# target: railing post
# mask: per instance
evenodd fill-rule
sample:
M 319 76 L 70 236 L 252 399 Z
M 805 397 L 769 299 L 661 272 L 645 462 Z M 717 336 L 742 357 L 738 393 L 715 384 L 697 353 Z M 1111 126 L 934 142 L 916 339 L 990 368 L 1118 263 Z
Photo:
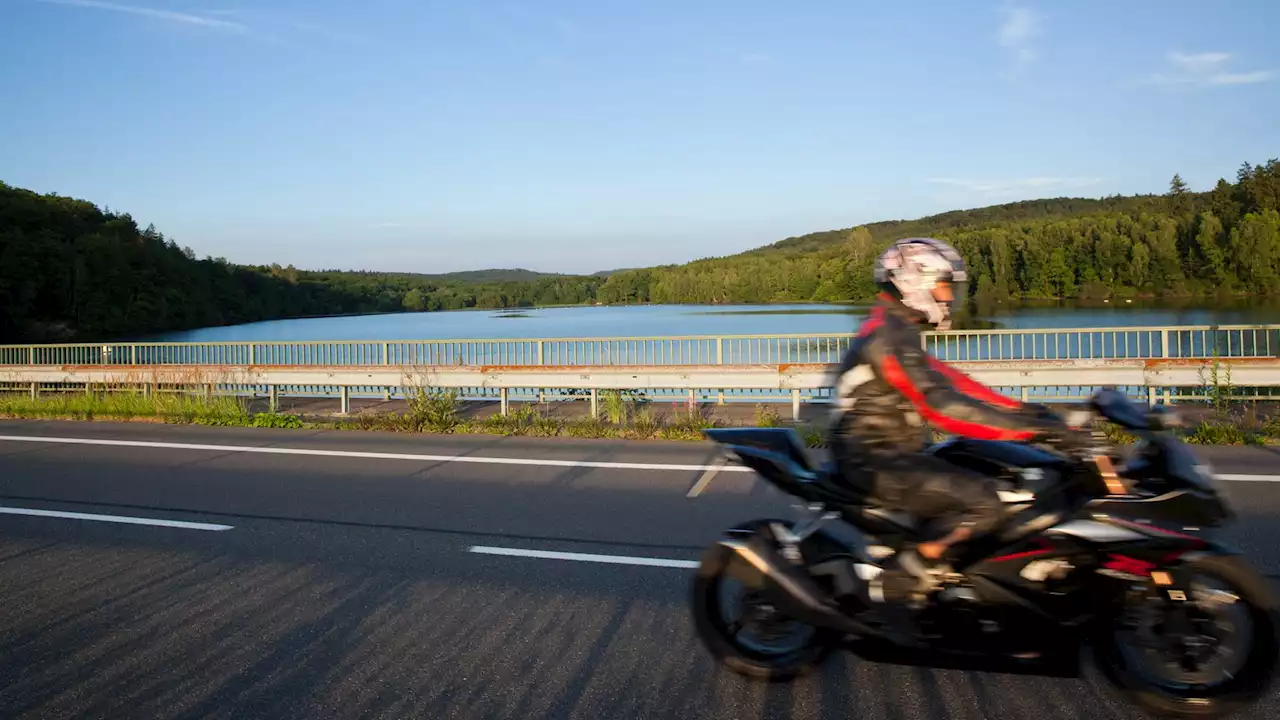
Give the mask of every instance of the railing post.
M 1157 404 L 1157 388 L 1154 386 L 1150 386 L 1147 388 L 1148 392 L 1148 404 L 1150 408 L 1154 408 Z
M 255 352 L 256 348 L 256 344 L 250 343 L 248 350 L 248 365 L 253 367 L 256 363 Z
M 136 349 L 137 349 L 135 345 L 130 345 L 130 366 L 137 366 Z
M 391 364 L 389 362 L 389 343 L 382 343 L 382 364 L 385 365 Z
M 590 388 L 590 410 L 591 418 L 594 419 L 598 417 L 598 390 L 595 388 Z
M 717 351 L 716 355 L 717 359 L 716 361 L 718 365 L 724 364 L 723 352 L 724 350 L 724 337 L 717 338 Z
M 1166 359 L 1170 358 L 1169 335 L 1169 329 L 1161 329 L 1162 347 L 1162 357 Z
M 28 347 L 29 365 L 31 366 L 35 366 L 35 346 Z
M 538 340 L 537 345 L 538 365 L 545 365 L 544 341 Z
M 500 412 L 502 416 L 507 416 L 509 409 L 509 393 L 508 388 L 502 387 L 500 390 Z
M 340 415 L 348 415 L 350 412 L 350 388 L 344 384 L 340 389 Z
M 1029 401 L 1029 390 L 1027 386 L 1022 386 L 1020 389 L 1020 396 L 1021 402 L 1026 403 Z
M 801 397 L 801 391 L 798 389 L 792 389 L 792 417 L 793 421 L 798 422 L 800 419 Z
M 279 398 L 278 387 L 277 385 L 272 384 L 268 386 L 269 412 L 274 413 L 277 411 Z
M 30 385 L 30 398 L 32 402 L 36 402 L 38 400 L 39 392 L 39 384 L 33 381 Z

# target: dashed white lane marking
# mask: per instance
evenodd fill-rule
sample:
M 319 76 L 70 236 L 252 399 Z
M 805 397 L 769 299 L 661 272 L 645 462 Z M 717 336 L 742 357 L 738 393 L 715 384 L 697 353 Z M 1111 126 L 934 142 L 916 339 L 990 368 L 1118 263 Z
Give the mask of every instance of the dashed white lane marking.
M 695 561 L 661 558 L 545 551 L 513 548 L 482 546 L 471 546 L 470 552 L 484 554 L 515 557 L 629 565 L 689 569 L 696 569 L 700 563 Z
M 411 454 L 291 448 L 242 446 L 75 438 L 0 435 L 0 441 L 57 444 L 209 451 L 232 453 L 335 457 L 425 462 L 592 468 L 630 470 L 683 471 L 699 472 L 713 469 L 714 465 L 636 463 L 477 456 Z M 746 466 L 724 466 L 719 472 L 755 472 Z
M 51 518 L 81 520 L 162 527 L 209 531 L 223 531 L 233 529 L 234 526 L 227 525 L 137 517 L 108 515 L 9 507 L 0 507 L 0 514 L 18 515 Z

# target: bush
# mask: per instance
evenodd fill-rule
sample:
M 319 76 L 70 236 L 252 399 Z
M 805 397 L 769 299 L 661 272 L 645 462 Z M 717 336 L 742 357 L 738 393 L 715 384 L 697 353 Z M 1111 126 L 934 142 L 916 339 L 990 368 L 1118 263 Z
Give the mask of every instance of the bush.
M 297 429 L 302 428 L 304 424 L 297 416 L 291 415 L 272 413 L 258 413 L 253 416 L 249 426 L 257 428 L 268 428 Z
M 772 408 L 762 404 L 757 404 L 755 410 L 755 426 L 768 428 L 782 426 L 782 421 L 780 415 Z
M 1261 444 L 1260 438 L 1256 435 L 1246 431 L 1233 423 L 1218 421 L 1203 421 L 1184 437 L 1187 442 L 1192 444 L 1213 445 L 1252 445 Z
M 1268 420 L 1265 424 L 1262 432 L 1266 437 L 1274 439 L 1280 439 L 1280 417 L 1275 417 Z
M 631 437 L 635 439 L 646 440 L 656 437 L 660 434 L 663 428 L 663 424 L 660 419 L 647 410 L 642 410 L 636 414 L 629 429 Z
M 489 417 L 477 428 L 482 432 L 503 435 L 524 435 L 545 437 L 558 435 L 560 430 L 560 423 L 554 419 L 543 415 L 535 408 L 531 406 L 523 406 L 505 415 L 496 414 Z
M 598 418 L 587 418 L 568 422 L 563 429 L 565 435 L 573 437 L 597 439 L 617 436 L 618 432 L 617 428 Z
M 424 431 L 442 433 L 447 433 L 455 429 L 461 422 L 458 412 L 459 406 L 458 394 L 456 390 L 427 387 L 419 387 L 410 389 L 406 398 L 409 409 L 406 418 L 411 429 L 419 432 Z

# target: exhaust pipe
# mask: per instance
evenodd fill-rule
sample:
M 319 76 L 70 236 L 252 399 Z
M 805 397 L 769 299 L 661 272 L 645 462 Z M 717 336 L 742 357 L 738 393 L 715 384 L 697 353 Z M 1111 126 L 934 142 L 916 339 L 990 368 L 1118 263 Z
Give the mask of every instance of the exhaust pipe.
M 864 636 L 877 634 L 873 628 L 847 616 L 836 607 L 830 596 L 809 577 L 789 563 L 765 540 L 757 535 L 742 539 L 734 538 L 721 540 L 713 547 L 721 557 L 719 565 L 730 575 L 763 589 L 767 597 L 786 615 L 811 625 L 850 634 Z M 704 560 L 703 568 L 717 573 L 721 568 L 712 566 Z

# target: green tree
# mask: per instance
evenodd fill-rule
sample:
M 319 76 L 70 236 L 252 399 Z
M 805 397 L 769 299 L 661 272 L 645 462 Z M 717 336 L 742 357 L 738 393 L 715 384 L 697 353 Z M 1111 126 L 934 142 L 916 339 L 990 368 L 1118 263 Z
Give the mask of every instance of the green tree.
M 428 306 L 426 296 L 420 288 L 413 288 L 404 294 L 402 304 L 404 309 L 411 312 L 421 312 L 426 310 Z

